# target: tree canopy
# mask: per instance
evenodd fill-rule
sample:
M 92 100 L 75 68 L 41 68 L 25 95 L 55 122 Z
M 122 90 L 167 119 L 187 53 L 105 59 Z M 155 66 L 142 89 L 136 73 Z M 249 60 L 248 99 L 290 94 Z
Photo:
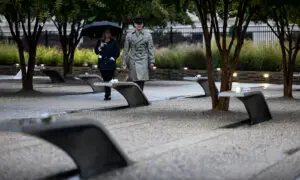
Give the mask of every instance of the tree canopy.
M 168 22 L 172 21 L 175 22 L 179 22 L 185 24 L 191 24 L 192 22 L 187 13 L 187 12 L 177 8 L 172 4 L 167 2 L 167 0 L 142 0 L 144 1 L 136 0 L 113 0 L 104 2 L 106 6 L 105 15 L 100 10 L 97 19 L 106 19 L 113 20 L 120 23 L 124 28 L 132 24 L 132 20 L 138 16 L 144 17 L 146 25 L 151 27 L 156 26 L 166 26 Z

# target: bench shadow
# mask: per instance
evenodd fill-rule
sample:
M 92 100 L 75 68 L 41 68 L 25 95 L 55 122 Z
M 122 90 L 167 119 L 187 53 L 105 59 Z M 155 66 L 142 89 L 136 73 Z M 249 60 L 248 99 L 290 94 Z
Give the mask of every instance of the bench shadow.
M 220 129 L 233 129 L 246 125 L 250 125 L 250 119 L 245 119 L 247 120 L 243 120 L 235 123 L 230 124 L 220 127 Z
M 296 102 L 300 102 L 300 97 L 288 98 L 282 96 L 280 97 L 274 97 L 266 98 L 266 101 L 274 102 L 279 101 L 277 102 L 282 101 L 287 101 Z
M 90 110 L 93 111 L 114 111 L 123 110 L 131 107 L 128 105 L 123 105 L 125 106 L 120 106 L 108 107 L 96 109 Z M 132 108 L 134 108 L 133 106 Z
M 183 98 L 191 99 L 195 99 L 199 98 L 208 97 L 205 95 L 197 95 L 193 96 L 186 96 Z
M 160 80 L 156 80 L 154 81 L 148 81 L 145 85 L 145 87 L 154 87 L 158 86 L 165 87 L 183 86 L 188 85 L 192 85 L 196 83 L 196 82 L 180 81 L 174 81 L 176 80 L 172 81 L 168 80 L 166 81 Z
M 166 119 L 169 121 L 181 121 L 183 122 L 187 120 L 192 121 L 199 121 L 199 123 L 204 122 L 210 122 L 213 124 L 218 123 L 216 122 L 221 122 L 221 124 L 218 128 L 228 125 L 228 127 L 235 127 L 235 122 L 237 127 L 239 123 L 240 124 L 245 126 L 245 121 L 250 122 L 246 120 L 248 120 L 248 116 L 246 112 L 235 112 L 233 111 L 223 112 L 212 110 L 177 110 L 179 109 L 173 110 L 156 110 L 149 112 L 145 109 L 145 111 L 134 111 L 134 117 L 137 118 L 139 117 L 143 118 L 149 116 L 151 116 L 151 121 Z M 183 118 L 179 117 L 184 117 L 184 120 Z
M 0 90 L 0 97 L 34 97 L 52 97 L 59 96 L 76 95 L 81 95 L 90 94 L 94 94 L 94 92 L 42 92 L 37 90 L 31 91 L 16 90 L 12 92 L 10 92 L 4 91 L 4 92 Z
M 75 170 L 69 170 L 71 171 L 64 172 L 49 176 L 39 179 L 40 180 L 57 180 L 68 179 L 74 177 L 74 178 L 77 177 L 76 179 L 80 179 L 79 177 L 79 173 L 80 173 L 78 169 L 73 169 Z

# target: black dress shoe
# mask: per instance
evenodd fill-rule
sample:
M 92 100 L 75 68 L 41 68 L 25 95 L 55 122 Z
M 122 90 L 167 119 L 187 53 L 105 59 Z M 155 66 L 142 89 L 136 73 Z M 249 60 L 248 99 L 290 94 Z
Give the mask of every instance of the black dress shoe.
M 111 96 L 107 96 L 109 97 L 105 97 L 104 100 L 107 101 L 111 100 Z

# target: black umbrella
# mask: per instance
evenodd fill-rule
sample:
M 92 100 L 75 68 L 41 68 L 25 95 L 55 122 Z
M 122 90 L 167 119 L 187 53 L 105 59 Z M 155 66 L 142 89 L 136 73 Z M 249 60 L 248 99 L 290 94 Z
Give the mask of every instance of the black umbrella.
M 81 34 L 83 35 L 81 36 L 97 37 L 101 37 L 105 30 L 108 29 L 111 31 L 112 35 L 117 35 L 121 33 L 122 31 L 121 27 L 116 23 L 107 21 L 96 21 L 90 24 L 87 24 L 82 30 Z

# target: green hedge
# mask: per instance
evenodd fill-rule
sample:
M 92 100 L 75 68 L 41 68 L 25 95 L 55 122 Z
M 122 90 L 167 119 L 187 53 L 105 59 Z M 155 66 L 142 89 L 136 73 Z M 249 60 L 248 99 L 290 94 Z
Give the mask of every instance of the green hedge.
M 251 41 L 246 41 L 241 53 L 239 63 L 237 68 L 238 70 L 253 71 L 280 71 L 281 67 L 281 53 L 279 45 L 275 44 L 255 44 Z M 205 69 L 205 54 L 200 45 L 193 45 L 181 44 L 171 49 L 169 48 L 165 48 L 157 49 L 155 55 L 157 68 L 161 68 L 180 69 L 187 66 L 190 69 Z M 37 52 L 37 64 L 44 64 L 50 66 L 62 65 L 62 52 L 58 48 L 52 47 L 47 47 L 39 46 Z M 18 59 L 18 52 L 15 45 L 0 44 L 0 65 L 12 65 L 19 62 Z M 97 64 L 98 58 L 94 53 L 92 49 L 76 49 L 74 64 L 76 66 L 82 66 L 82 64 L 86 62 L 90 65 Z M 215 45 L 213 45 L 213 51 L 214 67 L 220 67 L 220 57 Z M 297 56 L 296 71 L 300 71 L 300 55 Z M 121 56 L 117 60 L 118 67 L 120 64 Z M 25 54 L 27 59 L 28 54 Z

